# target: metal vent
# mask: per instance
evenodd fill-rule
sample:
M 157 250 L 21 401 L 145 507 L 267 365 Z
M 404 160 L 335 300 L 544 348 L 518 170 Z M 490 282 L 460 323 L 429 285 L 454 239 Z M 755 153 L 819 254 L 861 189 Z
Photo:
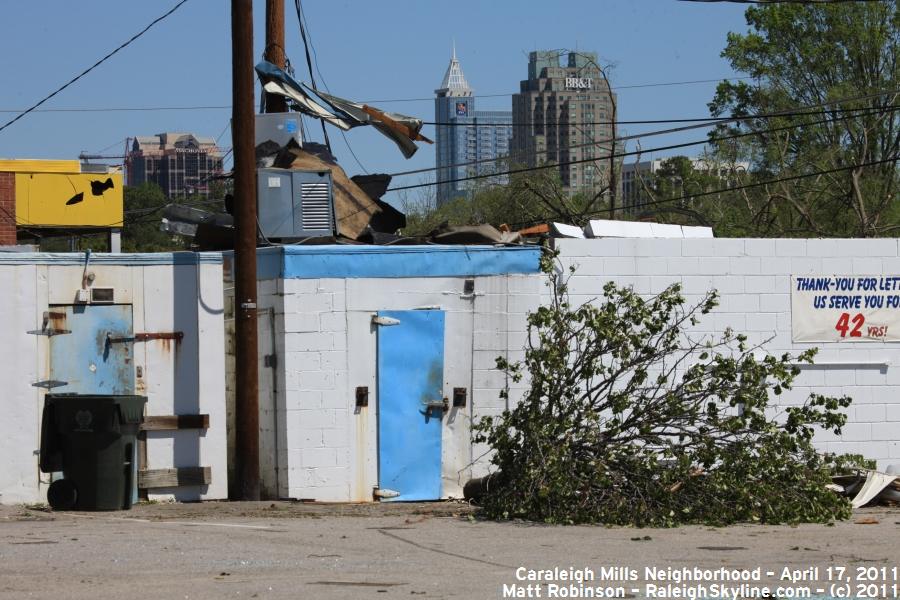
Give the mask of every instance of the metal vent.
M 328 230 L 332 229 L 331 218 L 331 212 L 328 181 L 319 183 L 301 183 L 302 211 L 302 222 L 304 230 L 312 230 L 321 229 Z

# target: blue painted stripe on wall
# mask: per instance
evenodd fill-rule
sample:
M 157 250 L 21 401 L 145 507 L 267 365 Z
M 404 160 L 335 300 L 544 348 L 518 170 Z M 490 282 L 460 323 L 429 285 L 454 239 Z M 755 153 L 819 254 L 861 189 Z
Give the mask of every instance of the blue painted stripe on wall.
M 222 253 L 214 252 L 175 252 L 173 253 L 124 253 L 120 254 L 100 253 L 92 253 L 90 257 L 90 264 L 116 265 L 176 265 L 219 264 L 223 262 Z M 0 252 L 0 265 L 24 265 L 41 264 L 64 265 L 84 265 L 85 259 L 85 252 L 67 253 L 34 253 Z
M 258 279 L 279 277 L 290 279 L 319 278 L 397 278 L 420 277 L 476 276 L 539 273 L 540 248 L 535 246 L 507 247 L 481 246 L 444 246 L 432 245 L 410 246 L 288 246 L 273 249 L 282 251 L 283 264 L 271 260 L 270 252 L 261 252 L 259 258 Z M 276 273 L 275 266 L 281 266 L 280 272 Z

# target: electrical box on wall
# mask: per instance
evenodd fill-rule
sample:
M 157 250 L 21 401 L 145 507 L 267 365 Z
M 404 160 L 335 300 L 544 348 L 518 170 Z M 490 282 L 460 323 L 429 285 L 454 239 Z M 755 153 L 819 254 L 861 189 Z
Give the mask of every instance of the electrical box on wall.
M 111 287 L 91 287 L 76 290 L 75 301 L 76 304 L 115 304 L 115 290 Z
M 90 287 L 91 303 L 94 304 L 113 304 L 115 299 L 114 288 L 108 287 Z
M 269 168 L 257 169 L 257 187 L 259 224 L 263 235 L 268 239 L 286 240 L 333 235 L 335 231 L 334 208 L 331 171 L 305 171 Z

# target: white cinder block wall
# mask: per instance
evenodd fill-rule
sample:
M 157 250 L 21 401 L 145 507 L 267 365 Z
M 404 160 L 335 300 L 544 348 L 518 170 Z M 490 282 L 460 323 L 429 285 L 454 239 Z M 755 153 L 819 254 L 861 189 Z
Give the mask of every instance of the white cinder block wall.
M 443 496 L 461 497 L 463 484 L 472 476 L 470 465 L 485 449 L 471 446 L 471 422 L 485 414 L 498 414 L 505 406 L 499 395 L 507 380 L 494 368 L 497 355 L 515 359 L 523 354 L 525 312 L 539 306 L 541 277 L 535 274 L 470 277 L 323 279 L 278 279 L 284 312 L 276 316 L 276 335 L 283 343 L 283 392 L 279 396 L 278 422 L 283 424 L 284 438 L 279 489 L 282 497 L 311 498 L 320 501 L 370 501 L 377 482 L 377 421 L 376 334 L 370 319 L 378 310 L 410 310 L 428 306 L 445 310 L 444 397 L 452 397 L 453 387 L 467 387 L 469 400 L 467 408 L 452 408 L 444 418 L 442 441 Z M 355 387 L 369 387 L 369 407 L 355 408 Z M 475 296 L 464 294 L 465 279 L 475 279 Z
M 260 386 L 260 459 L 262 494 L 269 498 L 313 499 L 319 501 L 373 501 L 373 490 L 378 487 L 378 333 L 371 320 L 380 311 L 435 309 L 444 311 L 443 398 L 453 398 L 454 387 L 467 389 L 466 407 L 450 407 L 441 420 L 441 495 L 462 497 L 462 487 L 473 474 L 472 462 L 484 453 L 484 448 L 473 448 L 471 430 L 473 419 L 502 411 L 507 405 L 499 396 L 507 381 L 495 368 L 497 355 L 513 360 L 523 356 L 525 313 L 539 307 L 543 277 L 538 271 L 539 248 L 497 248 L 490 246 L 294 246 L 264 249 L 259 252 L 258 283 Z M 228 357 L 229 423 L 233 423 L 234 342 L 233 337 L 233 290 L 230 255 L 226 254 L 226 353 Z M 356 406 L 356 389 L 368 388 L 368 406 Z M 234 466 L 233 426 L 229 426 L 229 465 Z M 386 385 L 404 385 L 404 381 L 388 381 Z M 483 461 L 473 472 L 483 472 Z
M 814 438 L 820 450 L 837 453 L 859 453 L 878 461 L 880 469 L 900 461 L 900 342 L 877 342 L 794 344 L 791 339 L 791 275 L 889 276 L 900 273 L 900 256 L 897 239 L 611 239 L 555 240 L 564 266 L 579 266 L 569 285 L 573 302 L 587 302 L 601 295 L 604 283 L 611 280 L 621 285 L 631 285 L 640 294 L 656 294 L 675 281 L 681 282 L 689 304 L 697 301 L 711 288 L 720 291 L 720 305 L 700 323 L 697 332 L 722 332 L 726 326 L 747 334 L 751 343 L 769 340 L 767 347 L 771 352 L 797 354 L 810 347 L 819 346 L 815 367 L 804 367 L 793 391 L 779 398 L 782 404 L 802 402 L 810 393 L 852 396 L 848 422 L 840 436 L 822 432 Z

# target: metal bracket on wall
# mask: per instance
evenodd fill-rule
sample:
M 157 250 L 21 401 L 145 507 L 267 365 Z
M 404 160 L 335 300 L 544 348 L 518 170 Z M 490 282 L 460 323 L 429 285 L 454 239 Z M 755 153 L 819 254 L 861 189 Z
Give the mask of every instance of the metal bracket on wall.
M 356 388 L 355 405 L 358 407 L 367 407 L 369 402 L 369 394 L 367 386 L 358 386 Z
M 36 330 L 32 330 L 25 332 L 32 335 L 43 335 L 50 336 L 66 334 L 70 334 L 71 330 L 61 329 L 45 328 L 47 329 Z
M 64 381 L 56 380 L 43 380 L 30 384 L 34 387 L 40 387 L 49 390 L 53 388 L 68 385 L 68 382 Z

